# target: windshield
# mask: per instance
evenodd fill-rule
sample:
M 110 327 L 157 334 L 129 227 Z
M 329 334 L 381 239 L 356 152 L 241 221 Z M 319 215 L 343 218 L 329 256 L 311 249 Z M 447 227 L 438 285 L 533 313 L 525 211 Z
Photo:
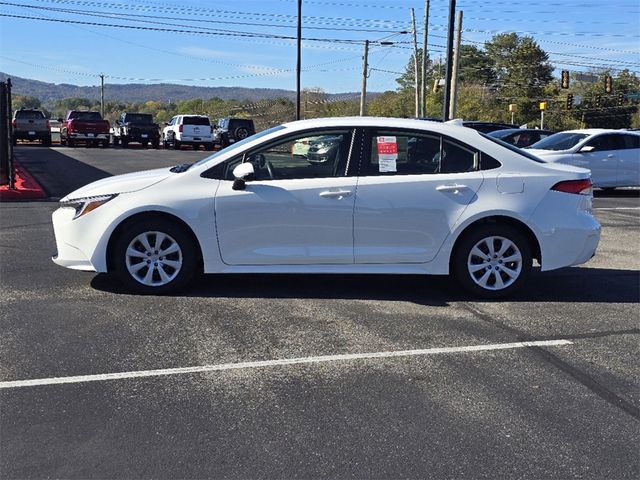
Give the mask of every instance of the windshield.
M 206 126 L 210 125 L 210 121 L 208 117 L 192 116 L 184 116 L 183 123 L 185 125 L 206 125 Z
M 506 129 L 502 130 L 496 130 L 488 133 L 488 135 L 493 137 L 496 138 L 502 139 L 513 133 L 515 131 L 512 129 Z
M 499 145 L 509 150 L 537 163 L 547 163 L 539 158 L 529 153 L 524 150 L 514 146 L 502 140 L 484 133 L 480 132 L 482 136 Z
M 150 114 L 127 114 L 125 117 L 125 121 L 131 123 L 151 124 L 152 123 L 152 115 Z
M 566 150 L 573 147 L 588 136 L 588 134 L 584 133 L 561 132 L 549 136 L 533 144 L 526 148 L 533 149 L 551 150 L 555 151 Z
M 72 119 L 85 121 L 102 120 L 102 118 L 99 112 L 81 111 L 75 111 L 77 112 L 72 112 L 69 118 Z
M 250 136 L 227 147 L 217 152 L 212 155 L 201 160 L 193 164 L 191 167 L 195 167 L 203 164 L 217 157 L 222 153 L 227 153 L 232 150 L 238 149 L 248 143 L 259 138 L 266 136 L 272 133 L 286 128 L 280 125 Z

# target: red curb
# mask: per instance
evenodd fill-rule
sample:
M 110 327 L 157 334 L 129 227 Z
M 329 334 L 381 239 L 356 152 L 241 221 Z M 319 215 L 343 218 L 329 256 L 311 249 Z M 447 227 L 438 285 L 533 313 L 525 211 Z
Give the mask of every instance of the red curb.
M 47 194 L 37 181 L 33 178 L 25 168 L 16 161 L 14 161 L 15 173 L 15 189 L 9 189 L 7 185 L 0 186 L 0 200 L 15 200 L 38 199 L 47 197 Z

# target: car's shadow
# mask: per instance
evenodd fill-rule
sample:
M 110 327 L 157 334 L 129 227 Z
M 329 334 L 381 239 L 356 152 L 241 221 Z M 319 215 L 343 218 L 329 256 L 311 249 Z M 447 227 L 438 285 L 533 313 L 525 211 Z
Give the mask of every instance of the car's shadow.
M 594 197 L 599 198 L 636 198 L 640 197 L 640 189 L 634 188 L 635 189 L 624 188 L 622 189 L 616 189 L 611 191 L 598 189 L 594 190 Z
M 395 301 L 405 301 L 428 306 L 448 306 L 450 302 L 465 301 L 481 301 L 461 291 L 456 283 L 446 276 L 391 275 L 271 274 L 210 274 L 199 276 L 190 288 L 176 295 L 184 297 L 219 298 L 276 298 L 341 299 Z M 574 267 L 552 272 L 540 272 L 535 270 L 522 290 L 513 296 L 498 300 L 504 302 L 581 302 L 604 303 L 636 303 L 640 301 L 640 272 L 633 270 L 624 270 Z M 91 286 L 98 290 L 120 294 L 127 294 L 116 277 L 106 274 L 98 274 L 91 280 Z

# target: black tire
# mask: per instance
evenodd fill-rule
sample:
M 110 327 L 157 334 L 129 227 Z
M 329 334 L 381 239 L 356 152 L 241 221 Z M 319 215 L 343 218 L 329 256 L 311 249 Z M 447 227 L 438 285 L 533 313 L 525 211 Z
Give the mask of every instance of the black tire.
M 212 143 L 208 143 L 203 146 L 205 146 L 205 150 L 210 151 L 214 150 L 214 144 Z
M 242 140 L 248 137 L 249 135 L 249 130 L 245 127 L 239 127 L 235 129 L 234 134 L 234 138 L 237 140 Z
M 49 138 L 44 138 L 42 141 L 42 145 L 46 147 L 50 147 L 52 143 L 51 137 L 47 137 Z
M 163 295 L 177 292 L 187 287 L 196 272 L 198 263 L 197 247 L 188 234 L 179 224 L 162 219 L 154 218 L 146 220 L 141 220 L 126 227 L 116 240 L 112 259 L 115 272 L 122 282 L 127 290 L 143 294 L 150 294 Z M 150 234 L 149 241 L 152 247 L 155 242 L 153 235 L 158 232 L 164 234 L 167 238 L 162 242 L 163 249 L 174 241 L 179 246 L 180 252 L 167 255 L 166 259 L 158 256 L 163 250 L 154 250 L 149 262 L 145 256 L 138 261 L 138 257 L 129 257 L 129 262 L 132 268 L 141 263 L 145 264 L 134 274 L 130 273 L 127 264 L 127 250 L 133 242 L 137 250 L 141 251 L 141 255 L 146 255 L 145 249 L 141 242 L 134 241 L 139 235 Z M 162 266 L 162 261 L 183 262 L 177 271 L 168 265 Z M 155 286 L 141 283 L 149 272 L 150 268 L 154 268 L 149 278 L 151 282 L 159 282 Z M 166 274 L 170 276 L 176 276 L 166 283 L 162 283 L 159 268 Z M 133 276 L 138 275 L 139 280 Z
M 113 145 L 114 147 L 118 145 L 119 143 L 119 137 L 114 136 L 113 139 Z
M 127 148 L 128 146 L 129 141 L 123 137 L 121 140 L 122 148 Z
M 104 140 L 101 142 L 101 146 L 104 148 L 108 148 L 109 146 L 109 140 Z
M 146 149 L 147 147 L 148 149 L 148 143 L 147 141 L 143 141 L 142 143 L 141 141 L 142 148 Z
M 174 136 L 174 138 L 172 144 L 172 148 L 175 150 L 180 150 L 182 145 L 181 146 L 181 142 L 177 141 Z
M 70 138 L 67 138 L 66 143 L 68 147 L 73 148 L 75 145 L 74 141 Z
M 463 288 L 475 296 L 488 299 L 505 297 L 514 293 L 525 283 L 530 274 L 532 267 L 532 249 L 527 237 L 515 228 L 504 224 L 484 224 L 467 233 L 457 244 L 452 256 L 452 272 L 459 283 Z M 488 249 L 490 243 L 493 247 L 495 253 L 499 253 L 501 247 L 509 245 L 510 241 L 510 245 L 501 256 L 492 257 Z M 470 252 L 477 246 L 487 256 L 483 258 Z M 519 252 L 520 261 L 503 262 L 503 259 L 513 259 L 518 257 Z M 489 237 L 497 237 L 490 242 Z M 470 269 L 476 270 L 473 274 Z
M 155 149 L 159 149 L 160 144 L 159 140 L 154 140 L 152 143 L 152 148 Z

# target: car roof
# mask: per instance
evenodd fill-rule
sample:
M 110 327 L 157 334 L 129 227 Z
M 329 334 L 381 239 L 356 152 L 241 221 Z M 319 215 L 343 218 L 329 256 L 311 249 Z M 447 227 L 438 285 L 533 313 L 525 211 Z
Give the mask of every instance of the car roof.
M 468 133 L 473 132 L 477 135 L 480 135 L 477 131 L 466 127 L 434 121 L 415 119 L 383 117 L 332 117 L 304 120 L 289 122 L 282 125 L 286 128 L 293 130 L 300 130 L 316 128 L 345 127 L 366 127 L 399 128 L 421 130 L 429 130 L 440 133 L 455 131 Z
M 639 134 L 636 132 L 630 132 L 629 130 L 621 129 L 614 129 L 592 128 L 582 129 L 567 130 L 563 132 L 558 133 L 578 133 L 592 135 L 604 133 L 626 133 Z

